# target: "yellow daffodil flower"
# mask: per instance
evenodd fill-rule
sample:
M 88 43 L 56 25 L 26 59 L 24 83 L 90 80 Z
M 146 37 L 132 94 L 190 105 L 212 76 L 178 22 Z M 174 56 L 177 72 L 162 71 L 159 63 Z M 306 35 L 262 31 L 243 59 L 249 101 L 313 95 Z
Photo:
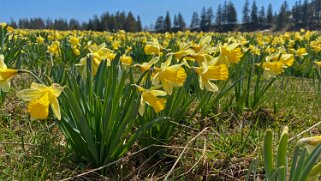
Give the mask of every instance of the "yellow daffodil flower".
M 179 50 L 176 52 L 169 53 L 169 55 L 173 55 L 176 59 L 180 60 L 186 56 L 191 54 L 194 53 L 194 50 L 190 49 L 191 45 L 190 43 L 184 43 L 180 42 L 179 45 Z
M 120 41 L 114 41 L 112 44 L 112 46 L 114 50 L 118 50 L 118 49 L 120 46 Z
M 306 48 L 300 48 L 296 51 L 296 55 L 300 57 L 302 57 L 308 55 L 307 50 L 306 52 Z
M 18 73 L 18 70 L 12 69 L 8 69 L 5 63 L 4 62 L 4 56 L 2 55 L 0 55 L 0 90 L 2 90 L 4 92 L 8 92 L 10 88 L 10 80 L 15 77 Z
M 171 56 L 164 64 L 163 62 L 160 69 L 153 78 L 153 84 L 155 85 L 159 85 L 160 81 L 164 89 L 167 94 L 171 95 L 173 90 L 173 87 L 182 87 L 185 81 L 187 76 L 185 70 L 182 66 L 181 64 L 178 64 L 170 66 L 172 58 Z
M 192 43 L 191 48 L 194 52 L 193 53 L 187 52 L 190 54 L 184 58 L 187 60 L 194 60 L 201 64 L 205 64 L 213 58 L 211 54 L 212 54 L 217 51 L 218 51 L 218 48 L 213 46 L 210 44 L 211 40 L 211 36 L 208 36 L 201 38 L 199 44 L 193 44 Z
M 260 49 L 257 47 L 253 45 L 250 45 L 249 48 L 251 53 L 255 55 L 260 55 L 261 53 Z
M 270 77 L 276 78 L 276 76 L 281 74 L 284 70 L 284 64 L 280 61 L 276 61 L 274 62 L 264 62 L 263 65 L 264 70 L 263 75 L 265 79 L 267 79 L 272 78 Z
M 58 120 L 61 120 L 61 116 L 58 98 L 62 92 L 64 88 L 60 86 L 61 85 L 55 83 L 50 86 L 49 87 L 42 84 L 40 84 L 33 82 L 30 89 L 26 89 L 21 91 L 17 93 L 17 96 L 21 99 L 29 102 L 28 107 L 28 111 L 30 114 L 32 119 L 45 119 L 48 117 L 49 111 L 49 106 L 50 106 L 55 116 Z
M 150 41 L 146 42 L 146 44 L 144 48 L 144 52 L 148 55 L 159 55 L 161 54 L 161 50 L 165 49 L 160 45 L 158 40 L 155 38 L 153 38 L 152 41 Z
M 135 64 L 134 66 L 139 68 L 142 73 L 143 73 L 148 70 L 155 64 L 159 61 L 159 57 L 153 57 L 149 62 L 145 62 L 142 64 Z
M 309 137 L 300 139 L 298 142 L 299 145 L 302 145 L 306 147 L 308 152 L 311 153 L 318 144 L 321 143 L 321 136 L 312 136 L 314 137 Z
M 130 56 L 128 56 L 124 54 L 124 56 L 123 54 L 120 58 L 120 62 L 121 61 L 123 65 L 128 66 L 130 66 L 132 63 L 132 57 Z
M 220 64 L 226 64 L 226 66 L 230 66 L 230 64 L 234 63 L 238 63 L 243 55 L 243 54 L 240 47 L 238 43 L 234 43 L 229 45 L 225 43 L 223 46 L 220 46 L 220 53 L 218 57 L 216 57 L 216 58 Z
M 70 43 L 72 47 L 77 47 L 78 46 L 80 41 L 79 38 L 72 36 L 71 36 L 69 40 Z
M 194 69 L 199 76 L 199 82 L 200 88 L 203 90 L 205 88 L 210 91 L 214 92 L 218 91 L 218 87 L 213 83 L 210 81 L 215 80 L 227 80 L 229 75 L 229 73 L 226 65 L 224 64 L 216 64 L 219 62 L 211 61 L 208 67 L 194 67 Z
M 166 92 L 160 90 L 150 89 L 145 89 L 139 86 L 135 85 L 142 94 L 141 96 L 139 109 L 139 113 L 142 117 L 143 116 L 145 109 L 145 105 L 146 103 L 151 106 L 152 106 L 155 112 L 158 113 L 164 109 L 165 108 L 166 100 L 165 98 L 160 98 L 157 96 L 166 96 Z
M 264 71 L 263 74 L 264 78 L 268 79 L 272 77 L 274 78 L 278 75 L 280 75 L 283 71 L 284 73 L 284 69 L 287 68 L 292 65 L 294 61 L 294 57 L 293 54 L 282 54 L 280 51 L 278 52 L 266 57 L 266 62 L 263 63 L 263 67 Z
M 111 61 L 115 58 L 116 54 L 111 51 L 110 49 L 104 47 L 107 45 L 104 43 L 98 46 L 95 44 L 90 45 L 88 48 L 90 52 L 90 53 L 87 54 L 87 56 L 83 57 L 77 65 L 80 66 L 86 66 L 87 64 L 87 58 L 90 57 L 91 57 L 92 63 L 93 75 L 96 75 L 98 68 L 102 60 L 107 60 L 107 66 L 109 66 L 111 65 Z
M 48 52 L 53 55 L 58 55 L 60 52 L 60 42 L 59 41 L 55 41 L 49 46 L 48 47 Z
M 36 42 L 39 44 L 43 44 L 44 42 L 44 38 L 42 36 L 38 36 L 36 39 Z
M 315 40 L 310 42 L 310 45 L 311 49 L 315 51 L 316 52 L 320 52 L 321 50 L 321 45 L 320 47 L 321 41 L 321 37 L 320 37 Z

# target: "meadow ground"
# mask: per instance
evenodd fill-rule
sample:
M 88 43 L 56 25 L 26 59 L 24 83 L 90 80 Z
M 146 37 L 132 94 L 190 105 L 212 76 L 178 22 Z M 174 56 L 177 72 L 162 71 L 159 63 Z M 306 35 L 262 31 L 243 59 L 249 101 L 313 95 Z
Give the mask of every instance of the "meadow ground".
M 265 130 L 271 127 L 278 138 L 283 126 L 289 126 L 291 140 L 289 153 L 291 153 L 297 140 L 296 136 L 302 132 L 306 131 L 301 137 L 321 134 L 320 125 L 310 129 L 309 128 L 320 121 L 321 112 L 320 108 L 321 96 L 315 89 L 313 81 L 305 78 L 283 77 L 276 82 L 267 92 L 259 108 L 252 110 L 246 110 L 240 115 L 236 115 L 230 112 L 216 111 L 202 120 L 195 119 L 194 125 L 184 126 L 179 126 L 181 132 L 175 133 L 169 145 L 153 145 L 157 151 L 153 155 L 146 157 L 143 148 L 137 145 L 123 158 L 105 166 L 106 170 L 102 174 L 101 169 L 94 169 L 78 160 L 72 152 L 67 147 L 67 143 L 55 124 L 49 121 L 29 121 L 23 105 L 13 96 L 9 96 L 1 110 L 2 114 L 0 118 L 1 141 L 0 148 L 0 170 L 2 170 L 1 178 L 20 179 L 28 180 L 37 178 L 55 180 L 62 179 L 79 180 L 96 179 L 100 180 L 109 179 L 138 180 L 143 179 L 162 180 L 168 175 L 176 180 L 184 178 L 197 179 L 215 179 L 242 180 L 246 176 L 251 160 L 258 158 L 259 162 L 259 174 L 263 174 L 262 155 L 262 144 Z

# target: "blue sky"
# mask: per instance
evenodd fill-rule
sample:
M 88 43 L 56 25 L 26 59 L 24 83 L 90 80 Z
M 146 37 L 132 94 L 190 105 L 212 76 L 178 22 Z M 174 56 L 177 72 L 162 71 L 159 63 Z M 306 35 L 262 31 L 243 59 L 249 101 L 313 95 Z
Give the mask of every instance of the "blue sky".
M 182 13 L 187 24 L 190 24 L 191 16 L 194 11 L 200 12 L 202 8 L 211 6 L 215 12 L 219 3 L 223 4 L 225 0 L 0 0 L 0 22 L 4 21 L 6 22 L 12 19 L 17 20 L 21 18 L 30 18 L 34 17 L 51 18 L 61 18 L 69 20 L 71 18 L 75 18 L 81 21 L 86 21 L 95 14 L 100 15 L 104 12 L 128 11 L 132 11 L 136 17 L 138 14 L 141 18 L 143 25 L 148 27 L 155 22 L 157 16 L 165 15 L 167 10 L 169 11 L 171 16 L 180 12 Z M 272 0 L 256 0 L 257 5 L 259 8 L 263 5 L 266 9 L 269 3 L 272 3 L 274 11 L 278 10 L 283 2 L 284 1 Z M 238 13 L 238 19 L 241 19 L 243 6 L 245 1 L 235 0 L 231 0 L 237 9 Z M 295 0 L 286 0 L 291 8 L 295 4 Z M 252 0 L 248 1 L 252 4 Z

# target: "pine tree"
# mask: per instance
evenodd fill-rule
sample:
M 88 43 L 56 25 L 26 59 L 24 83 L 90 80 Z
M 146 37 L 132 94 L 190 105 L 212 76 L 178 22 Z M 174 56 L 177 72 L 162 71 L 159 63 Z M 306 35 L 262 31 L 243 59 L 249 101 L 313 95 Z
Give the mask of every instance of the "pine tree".
M 73 30 L 77 30 L 80 29 L 80 25 L 79 21 L 73 18 L 71 20 L 70 18 L 69 24 L 69 28 Z
M 118 30 L 117 24 L 116 21 L 115 15 L 112 14 L 110 17 L 110 21 L 108 23 L 108 28 L 110 31 L 114 31 Z
M 253 0 L 253 3 L 252 3 L 250 20 L 252 27 L 252 28 L 256 29 L 258 25 L 258 8 L 257 8 L 255 0 Z
M 301 21 L 304 22 L 305 26 L 304 24 L 305 28 L 308 24 L 307 19 L 308 21 L 309 16 L 308 1 L 309 0 L 305 0 L 303 4 L 302 10 L 302 14 L 301 18 L 302 17 Z
M 124 25 L 124 30 L 128 32 L 137 32 L 137 23 L 135 18 L 132 12 L 129 12 L 127 16 L 126 21 Z
M 293 7 L 292 10 L 292 21 L 295 26 L 297 26 L 300 22 L 301 17 L 300 16 L 301 12 L 300 8 L 301 9 L 299 2 L 297 1 Z
M 246 0 L 243 8 L 243 12 L 242 23 L 244 24 L 248 24 L 250 21 L 250 15 L 249 17 L 250 11 L 249 6 L 249 2 L 250 1 Z
M 183 17 L 181 13 L 179 13 L 178 16 L 179 30 L 182 31 L 186 28 L 186 24 Z
M 201 31 L 207 31 L 207 16 L 205 7 L 203 7 L 202 10 L 201 14 L 200 27 Z
M 315 8 L 316 23 L 317 23 L 316 26 L 320 26 L 321 20 L 321 0 L 316 0 L 315 2 L 315 6 L 314 10 Z
M 175 15 L 174 16 L 173 25 L 173 29 L 177 30 L 179 27 L 178 17 Z
M 197 12 L 193 12 L 192 18 L 190 26 L 190 29 L 193 31 L 198 31 L 200 28 L 200 20 L 199 16 Z
M 288 6 L 286 1 L 284 1 L 284 2 L 280 8 L 279 14 L 278 14 L 276 26 L 277 30 L 281 30 L 285 28 L 287 26 L 288 20 L 288 15 L 289 17 L 288 10 Z
M 46 27 L 48 29 L 53 29 L 54 28 L 53 24 L 53 20 L 49 18 L 48 17 L 45 21 Z M 21 27 L 20 26 L 20 22 L 19 24 L 19 28 L 23 28 Z M 85 29 L 87 28 L 83 26 L 83 29 Z
M 266 16 L 267 22 L 267 23 L 271 25 L 273 22 L 273 10 L 271 2 L 268 6 L 267 13 L 267 18 Z
M 259 12 L 258 20 L 259 24 L 264 24 L 265 22 L 266 17 L 265 16 L 265 10 L 264 6 L 262 6 L 260 11 Z
M 164 20 L 163 16 L 159 16 L 156 21 L 155 26 L 155 31 L 159 32 L 163 32 L 165 30 L 164 27 Z
M 207 31 L 209 31 L 211 29 L 212 25 L 213 17 L 214 19 L 213 11 L 212 7 L 209 7 L 207 10 L 207 14 L 206 12 L 207 16 Z
M 102 24 L 103 28 L 104 26 L 104 31 L 110 31 L 108 27 L 108 26 L 110 19 L 110 15 L 107 11 L 106 13 L 102 14 L 100 18 L 102 20 L 100 20 Z
M 225 25 L 227 24 L 228 14 L 228 6 L 226 0 L 223 5 L 222 12 L 222 24 Z
M 137 27 L 137 31 L 140 32 L 142 31 L 142 25 L 141 21 L 140 16 L 137 16 L 137 23 L 136 21 Z
M 237 12 L 235 8 L 233 3 L 230 1 L 229 1 L 227 9 L 227 24 L 236 24 L 237 22 Z
M 16 29 L 18 26 L 16 22 L 12 19 L 11 18 L 9 25 L 10 26 Z
M 172 28 L 170 15 L 168 11 L 167 10 L 166 16 L 164 22 L 164 30 L 167 32 L 171 32 Z
M 221 26 L 222 24 L 222 7 L 220 3 L 217 9 L 216 16 L 215 24 L 218 26 Z

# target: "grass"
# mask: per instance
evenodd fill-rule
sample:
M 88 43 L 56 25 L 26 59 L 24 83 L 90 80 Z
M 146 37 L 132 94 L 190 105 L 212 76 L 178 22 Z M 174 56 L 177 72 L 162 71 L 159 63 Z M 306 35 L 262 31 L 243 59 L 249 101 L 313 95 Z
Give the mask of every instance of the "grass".
M 144 148 L 135 145 L 133 150 L 122 159 L 102 169 L 92 170 L 92 166 L 83 164 L 69 149 L 62 135 L 55 125 L 53 121 L 40 122 L 36 121 L 30 121 L 25 111 L 25 106 L 14 95 L 14 90 L 10 93 L 1 109 L 0 122 L 0 179 L 20 180 L 54 180 L 70 178 L 83 180 L 88 179 L 103 180 L 107 179 L 116 180 L 162 180 L 166 178 L 176 180 L 201 180 L 205 179 L 222 180 L 236 180 L 245 178 L 250 161 L 257 157 L 259 158 L 260 168 L 262 168 L 261 152 L 264 133 L 267 128 L 273 128 L 277 139 L 284 125 L 289 125 L 290 138 L 305 130 L 320 121 L 321 111 L 320 107 L 321 95 L 315 88 L 315 84 L 312 80 L 292 77 L 284 77 L 277 80 L 265 95 L 257 109 L 253 110 L 246 110 L 240 115 L 216 109 L 203 120 L 196 119 L 188 125 L 178 125 L 179 132 L 175 134 L 169 145 L 151 145 L 158 151 L 154 154 L 146 156 Z M 321 130 L 317 127 L 301 136 L 319 135 Z M 297 140 L 297 137 L 290 142 L 290 153 Z

